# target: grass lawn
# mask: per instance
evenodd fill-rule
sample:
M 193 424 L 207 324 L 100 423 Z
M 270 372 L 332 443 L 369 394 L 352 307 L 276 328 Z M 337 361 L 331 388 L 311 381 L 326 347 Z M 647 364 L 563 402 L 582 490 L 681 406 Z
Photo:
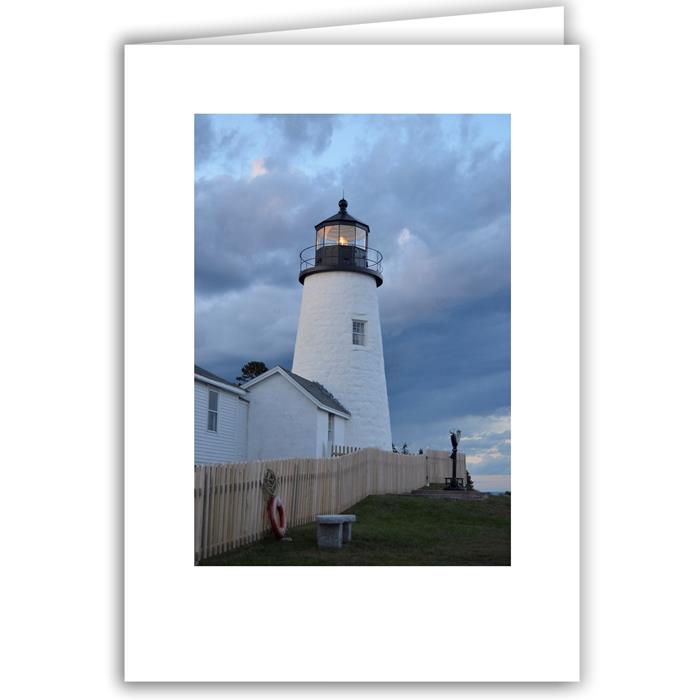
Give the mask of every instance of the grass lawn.
M 367 497 L 345 512 L 357 514 L 357 522 L 353 525 L 352 541 L 339 550 L 320 550 L 316 543 L 315 523 L 290 529 L 288 533 L 293 542 L 281 542 L 270 536 L 254 544 L 202 561 L 200 565 L 251 565 L 255 566 L 278 565 L 356 565 L 360 566 L 433 565 L 510 565 L 510 496 L 493 496 L 483 501 L 460 501 L 392 495 Z

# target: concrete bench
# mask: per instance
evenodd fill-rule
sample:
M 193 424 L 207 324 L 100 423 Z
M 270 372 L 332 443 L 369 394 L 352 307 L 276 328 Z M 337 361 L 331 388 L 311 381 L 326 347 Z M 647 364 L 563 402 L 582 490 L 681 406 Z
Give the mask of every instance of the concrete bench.
M 320 548 L 328 548 L 337 549 L 341 548 L 343 543 L 350 542 L 352 534 L 352 523 L 356 521 L 356 515 L 347 515 L 332 514 L 328 515 L 316 515 L 317 531 L 317 543 Z

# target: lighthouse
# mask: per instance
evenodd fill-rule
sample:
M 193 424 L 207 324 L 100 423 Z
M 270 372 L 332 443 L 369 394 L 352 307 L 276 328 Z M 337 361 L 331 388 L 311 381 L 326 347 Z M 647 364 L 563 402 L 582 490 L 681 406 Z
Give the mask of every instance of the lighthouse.
M 322 385 L 349 411 L 350 417 L 345 432 L 345 444 L 357 447 L 376 447 L 390 451 L 392 443 L 377 289 L 383 284 L 381 252 L 369 247 L 370 227 L 349 214 L 347 200 L 339 200 L 339 212 L 315 225 L 315 243 L 301 252 L 299 282 L 304 285 L 294 353 L 292 372 Z M 329 421 L 328 432 L 331 442 L 333 427 Z

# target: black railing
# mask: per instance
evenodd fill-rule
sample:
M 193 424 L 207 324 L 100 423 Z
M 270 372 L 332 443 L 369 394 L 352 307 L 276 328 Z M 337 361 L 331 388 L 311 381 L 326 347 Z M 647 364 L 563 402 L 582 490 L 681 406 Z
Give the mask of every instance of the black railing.
M 356 268 L 381 275 L 383 257 L 379 250 L 349 245 L 331 245 L 319 246 L 313 245 L 302 250 L 300 254 L 300 274 L 312 268 L 330 269 L 335 268 Z

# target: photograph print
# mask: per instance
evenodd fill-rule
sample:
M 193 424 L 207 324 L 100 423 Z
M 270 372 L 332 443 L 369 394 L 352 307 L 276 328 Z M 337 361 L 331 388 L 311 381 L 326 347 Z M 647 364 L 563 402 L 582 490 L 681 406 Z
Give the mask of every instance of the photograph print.
M 509 566 L 511 562 L 510 523 L 511 154 L 509 114 L 195 114 L 194 119 L 195 256 L 194 559 L 196 565 L 241 566 Z

